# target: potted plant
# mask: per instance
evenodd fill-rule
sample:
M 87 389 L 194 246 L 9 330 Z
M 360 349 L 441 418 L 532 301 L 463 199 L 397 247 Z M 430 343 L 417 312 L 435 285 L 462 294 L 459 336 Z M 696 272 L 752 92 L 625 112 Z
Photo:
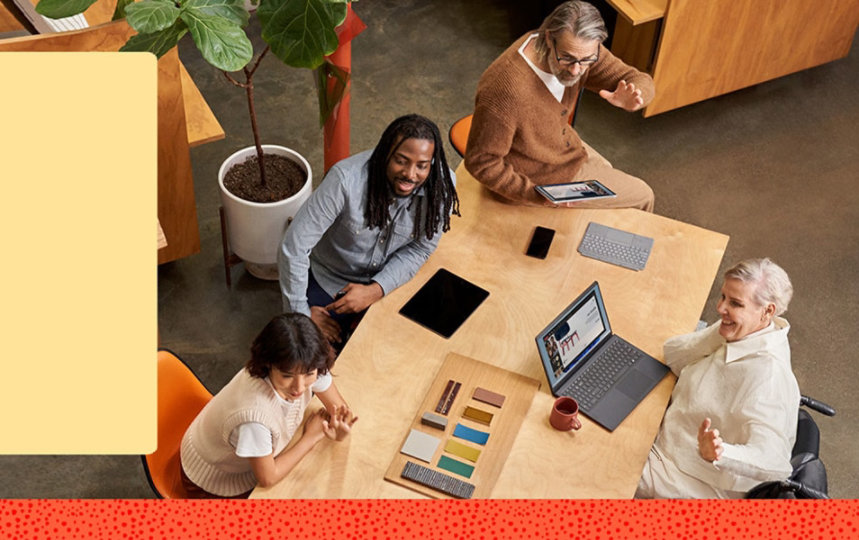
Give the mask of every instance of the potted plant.
M 114 18 L 125 16 L 128 23 L 138 34 L 129 38 L 121 51 L 146 51 L 161 56 L 173 48 L 186 33 L 190 34 L 197 48 L 208 63 L 222 71 L 229 82 L 245 90 L 255 146 L 240 150 L 227 159 L 219 172 L 219 186 L 227 223 L 230 246 L 253 274 L 267 279 L 276 278 L 276 254 L 285 227 L 310 194 L 312 175 L 308 162 L 298 153 L 288 148 L 261 144 L 255 107 L 253 78 L 263 58 L 270 52 L 288 66 L 315 69 L 322 124 L 345 92 L 348 73 L 324 59 L 338 47 L 336 27 L 343 23 L 347 15 L 349 0 L 259 0 L 255 13 L 259 18 L 266 47 L 256 55 L 245 31 L 250 15 L 243 0 L 119 0 Z M 41 0 L 37 6 L 38 12 L 49 17 L 59 18 L 81 13 L 97 0 Z M 231 73 L 242 71 L 243 80 L 236 79 Z

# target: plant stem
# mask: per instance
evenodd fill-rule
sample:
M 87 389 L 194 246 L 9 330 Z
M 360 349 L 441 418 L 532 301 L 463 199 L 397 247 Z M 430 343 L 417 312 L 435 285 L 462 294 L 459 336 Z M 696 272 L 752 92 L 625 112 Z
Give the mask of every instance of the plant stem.
M 259 56 L 251 69 L 244 68 L 247 84 L 246 91 L 248 100 L 248 104 L 254 138 L 254 142 L 256 147 L 260 172 L 261 186 L 266 187 L 266 177 L 265 170 L 264 155 L 260 141 L 259 133 L 255 108 L 252 79 L 263 58 L 270 49 L 270 46 L 266 46 Z
M 252 77 L 254 72 L 248 68 L 244 68 L 247 83 L 245 87 L 248 103 L 252 129 L 254 138 L 254 142 L 257 152 L 260 175 L 261 185 L 266 187 L 266 180 L 264 160 L 264 156 L 260 140 L 255 108 Z
M 253 87 L 253 77 L 255 72 L 259 66 L 262 59 L 270 49 L 268 45 L 257 58 L 252 68 L 242 68 L 247 82 L 242 83 L 234 79 L 228 72 L 224 71 L 223 72 L 228 81 L 234 85 L 245 89 L 247 97 L 252 129 L 257 154 L 260 173 L 261 185 L 266 187 L 266 179 L 264 163 L 264 156 L 260 140 L 256 114 Z

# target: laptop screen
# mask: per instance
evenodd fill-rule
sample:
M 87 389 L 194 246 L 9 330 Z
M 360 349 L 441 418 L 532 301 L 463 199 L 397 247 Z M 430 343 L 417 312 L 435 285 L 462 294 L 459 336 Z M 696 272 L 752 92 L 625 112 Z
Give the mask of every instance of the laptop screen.
M 536 341 L 548 380 L 553 389 L 562 382 L 567 375 L 571 374 L 587 355 L 612 333 L 600 292 L 598 282 L 594 283 L 537 336 Z

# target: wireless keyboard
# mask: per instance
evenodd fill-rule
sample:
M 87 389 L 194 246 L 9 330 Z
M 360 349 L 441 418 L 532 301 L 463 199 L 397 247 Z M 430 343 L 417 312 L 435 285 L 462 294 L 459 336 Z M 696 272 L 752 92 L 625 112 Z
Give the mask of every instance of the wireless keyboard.
M 612 264 L 639 271 L 645 267 L 653 245 L 653 239 L 592 222 L 588 226 L 578 250 L 582 255 Z

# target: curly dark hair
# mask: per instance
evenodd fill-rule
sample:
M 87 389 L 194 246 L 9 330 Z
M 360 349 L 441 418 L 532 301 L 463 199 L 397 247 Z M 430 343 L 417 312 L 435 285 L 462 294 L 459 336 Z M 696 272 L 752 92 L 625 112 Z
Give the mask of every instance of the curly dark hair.
M 389 209 L 393 196 L 388 188 L 387 167 L 389 159 L 404 141 L 412 138 L 434 142 L 433 158 L 430 172 L 423 186 L 426 196 L 426 203 L 423 208 L 419 205 L 416 211 L 414 230 L 414 238 L 419 238 L 422 227 L 427 239 L 432 239 L 441 223 L 443 232 L 450 230 L 450 214 L 459 215 L 459 201 L 444 152 L 443 143 L 437 125 L 425 117 L 415 114 L 398 117 L 385 129 L 369 160 L 368 167 L 369 188 L 365 211 L 365 218 L 370 228 L 381 228 L 386 227 L 390 218 Z
M 316 325 L 305 315 L 297 313 L 286 313 L 274 317 L 263 329 L 255 339 L 251 347 L 251 357 L 245 366 L 252 377 L 263 378 L 268 376 L 273 367 L 287 374 L 296 369 L 303 373 L 308 373 L 314 370 L 320 375 L 327 373 L 333 365 L 333 356 L 329 353 L 330 347 Z

